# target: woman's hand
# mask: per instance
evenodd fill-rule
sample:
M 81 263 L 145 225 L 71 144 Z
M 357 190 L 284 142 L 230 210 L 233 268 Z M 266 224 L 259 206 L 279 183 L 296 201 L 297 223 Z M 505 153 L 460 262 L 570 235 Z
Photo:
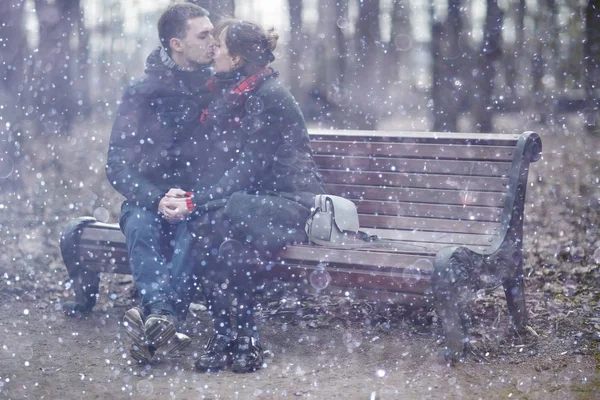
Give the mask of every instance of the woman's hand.
M 168 223 L 174 224 L 183 221 L 192 211 L 188 207 L 186 200 L 186 197 L 170 197 L 166 195 L 160 200 L 158 208 L 164 219 L 166 219 Z

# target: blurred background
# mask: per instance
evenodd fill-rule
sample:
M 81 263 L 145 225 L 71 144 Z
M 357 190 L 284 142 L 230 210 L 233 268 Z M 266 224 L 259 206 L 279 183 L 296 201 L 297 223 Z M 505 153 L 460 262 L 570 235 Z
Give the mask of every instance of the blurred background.
M 600 0 L 192 0 L 210 11 L 214 24 L 227 15 L 258 22 L 267 27 L 274 26 L 280 35 L 275 66 L 301 106 L 309 125 L 325 128 L 492 132 L 518 133 L 527 130 L 564 130 L 568 121 L 577 120 L 576 129 L 596 138 L 599 130 L 600 34 Z M 142 75 L 145 58 L 159 44 L 156 25 L 161 13 L 174 0 L 1 0 L 0 7 L 0 189 L 6 193 L 31 185 L 45 202 L 50 195 L 68 199 L 77 195 L 69 204 L 77 210 L 88 201 L 92 207 L 104 202 L 114 216 L 119 200 L 101 200 L 106 197 L 118 199 L 104 178 L 105 155 L 113 117 L 124 88 L 135 78 Z M 72 191 L 60 196 L 54 190 Z M 57 185 L 47 186 L 50 177 Z
M 581 131 L 583 136 L 599 137 L 600 34 L 600 0 L 190 0 L 210 10 L 213 23 L 228 16 L 255 21 L 277 30 L 280 36 L 275 67 L 300 103 L 309 125 L 327 128 L 491 132 L 554 131 Z M 77 212 L 85 203 L 88 215 L 100 202 L 115 216 L 120 201 L 104 177 L 105 156 L 113 117 L 124 88 L 143 73 L 145 57 L 159 44 L 156 25 L 161 13 L 174 0 L 1 0 L 0 7 L 0 189 L 7 194 L 24 187 L 42 195 L 32 201 L 48 202 L 50 197 L 64 199 Z M 575 127 L 567 129 L 567 121 L 577 121 Z
M 389 127 L 389 121 L 410 114 L 418 114 L 422 120 L 410 126 L 394 124 L 394 128 L 445 131 L 466 130 L 484 132 L 498 131 L 493 119 L 499 114 L 516 113 L 529 116 L 542 123 L 559 121 L 564 113 L 579 113 L 590 131 L 595 131 L 598 117 L 597 86 L 600 74 L 600 0 L 192 0 L 211 11 L 215 23 L 225 15 L 251 20 L 276 28 L 281 36 L 276 67 L 301 104 L 308 121 L 338 128 L 373 129 Z M 16 147 L 25 132 L 36 135 L 68 134 L 74 122 L 105 116 L 110 118 L 125 85 L 133 78 L 142 74 L 145 57 L 158 43 L 156 23 L 161 13 L 172 0 L 3 0 L 0 6 L 0 58 L 3 68 L 0 83 L 0 114 L 3 144 Z M 22 121 L 33 121 L 34 125 L 23 131 Z

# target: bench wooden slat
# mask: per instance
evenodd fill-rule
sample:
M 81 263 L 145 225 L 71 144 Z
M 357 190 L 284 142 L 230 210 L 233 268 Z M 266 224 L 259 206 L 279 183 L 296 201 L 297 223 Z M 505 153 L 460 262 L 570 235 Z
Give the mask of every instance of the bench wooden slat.
M 363 227 L 362 229 L 368 233 L 375 234 L 383 238 L 387 238 L 400 241 L 413 242 L 422 242 L 425 247 L 427 243 L 432 243 L 438 245 L 445 245 L 457 243 L 461 243 L 473 246 L 487 246 L 492 235 L 477 235 L 466 233 L 440 232 L 434 232 L 407 230 L 400 230 Z M 88 228 L 83 231 L 81 237 L 81 244 L 86 248 L 93 245 L 96 242 L 103 242 L 104 249 L 115 250 L 121 248 L 125 249 L 125 239 L 119 229 L 102 229 Z
M 465 233 L 431 232 L 407 230 L 381 229 L 364 227 L 363 230 L 371 234 L 377 235 L 381 237 L 400 241 L 445 244 L 462 244 L 474 246 L 488 246 L 493 235 L 480 235 Z M 90 228 L 83 231 L 80 239 L 82 244 L 92 244 L 99 241 L 105 243 L 109 242 L 111 247 L 116 248 L 124 245 L 125 239 L 119 229 L 96 229 Z M 317 246 L 312 246 L 318 249 L 324 249 Z
M 128 255 L 125 243 L 119 243 L 111 242 L 110 244 L 113 248 L 112 252 L 105 250 L 109 244 L 103 241 L 87 241 L 81 243 L 81 247 L 86 249 L 79 254 L 78 261 L 89 266 L 96 265 L 95 270 L 104 272 L 127 273 L 131 273 L 128 264 Z M 421 257 L 425 256 L 429 257 L 433 257 L 437 252 L 448 244 L 421 242 L 421 243 L 427 250 L 408 250 L 404 249 L 396 251 L 389 248 L 372 248 L 356 251 L 368 251 L 374 253 L 382 252 L 387 253 L 410 254 Z M 306 247 L 308 252 L 315 249 L 315 245 L 309 244 L 300 244 L 292 247 Z M 472 250 L 482 251 L 487 248 L 483 246 L 469 246 Z M 287 249 L 281 254 L 284 258 L 288 256 L 285 252 Z M 361 267 L 366 268 L 367 264 Z M 295 251 L 290 251 L 290 255 Z
M 405 248 L 397 250 L 385 247 L 369 247 L 358 250 L 361 251 L 380 252 L 393 253 L 403 254 L 424 255 L 429 255 L 433 256 L 441 249 L 448 246 L 448 244 L 431 242 L 421 241 L 417 243 L 413 242 L 410 242 L 424 247 L 424 249 L 418 248 L 410 250 Z M 479 251 L 483 251 L 490 247 L 488 245 L 478 245 L 480 246 L 472 245 L 467 246 L 473 250 Z M 298 244 L 293 246 L 308 247 L 314 247 L 317 245 L 311 244 Z
M 416 203 L 439 204 L 466 205 L 488 206 L 495 207 L 501 207 L 505 200 L 505 194 L 493 192 L 481 192 L 450 190 L 430 189 L 408 188 L 385 188 L 374 186 L 364 186 L 358 187 L 349 185 L 335 184 L 329 184 L 327 187 L 328 193 L 341 196 L 351 200 L 365 199 Z
M 407 203 L 401 203 L 394 201 L 355 200 L 354 203 L 356 204 L 359 214 L 372 214 L 402 216 L 423 217 L 447 219 L 455 219 L 496 222 L 500 221 L 502 208 L 496 207 L 487 207 L 433 204 L 425 204 L 419 203 L 415 204 Z
M 408 242 L 416 242 L 417 244 L 426 243 L 436 243 L 450 245 L 481 246 L 489 246 L 493 239 L 494 235 L 488 235 L 461 233 L 435 232 L 429 232 L 406 230 L 380 229 L 373 228 L 360 228 L 369 234 L 373 234 L 383 238 Z
M 372 142 L 362 142 L 328 141 L 324 140 L 312 143 L 311 147 L 316 154 L 333 154 L 357 156 L 367 156 L 408 157 L 427 158 L 436 160 L 440 159 L 461 160 L 485 160 L 508 161 L 512 160 L 515 149 L 513 147 L 495 146 L 465 145 L 452 145 L 442 146 L 438 144 L 420 144 Z
M 337 169 L 353 171 L 394 172 L 415 173 L 425 173 L 458 175 L 481 176 L 507 176 L 511 165 L 511 162 L 479 161 L 432 160 L 428 159 L 410 159 L 379 157 L 355 157 L 332 155 L 315 154 L 314 159 L 320 169 Z
M 484 177 L 477 177 L 458 175 L 437 175 L 406 173 L 358 172 L 351 172 L 336 170 L 320 170 L 325 181 L 330 184 L 378 185 L 377 186 L 438 189 L 457 189 L 468 188 L 472 190 L 496 192 L 505 192 L 508 178 Z
M 380 271 L 338 268 L 333 265 L 327 267 L 326 271 L 331 278 L 331 285 L 336 286 L 354 286 L 363 289 L 373 289 L 422 294 L 430 291 L 430 271 L 421 271 L 416 268 L 406 269 L 399 268 L 395 270 L 387 271 Z M 319 267 L 299 264 L 299 265 L 286 266 L 276 265 L 269 271 L 269 275 L 290 279 L 310 279 L 310 273 L 315 270 L 319 270 Z
M 448 132 L 413 132 L 391 131 L 374 131 L 352 130 L 340 130 L 310 129 L 309 133 L 312 141 L 327 140 L 333 140 L 337 138 L 341 138 L 347 140 L 349 136 L 356 140 L 370 140 L 379 141 L 386 140 L 402 142 L 441 143 L 470 143 L 511 146 L 515 146 L 520 136 L 515 134 L 468 133 Z
M 107 242 L 121 243 L 125 243 L 125 237 L 119 229 L 99 229 L 89 228 L 82 232 L 80 240 L 85 241 L 94 241 L 99 240 Z
M 338 266 L 342 265 L 355 268 L 368 270 L 376 269 L 389 270 L 401 268 L 407 268 L 413 265 L 417 261 L 423 259 L 428 259 L 432 261 L 434 258 L 434 253 L 424 254 L 384 253 L 361 250 L 352 250 L 346 249 L 342 252 L 332 252 L 330 249 L 318 246 L 292 246 L 285 249 L 280 255 L 283 258 L 292 262 L 307 263 L 329 263 L 333 266 Z
M 128 263 L 128 255 L 125 243 L 98 241 L 81 241 L 80 246 L 81 250 L 77 260 L 91 269 L 98 272 L 119 273 L 130 273 L 130 269 Z M 396 251 L 389 248 L 373 248 L 357 250 L 355 251 L 367 251 L 373 253 L 393 253 L 414 255 L 418 258 L 429 257 L 434 257 L 437 252 L 448 244 L 420 242 L 426 249 L 424 250 L 420 249 L 408 250 L 404 249 Z M 309 251 L 313 253 L 318 246 L 310 244 L 300 244 L 292 247 L 304 247 L 303 251 Z M 280 254 L 284 258 L 296 251 L 290 247 Z M 483 251 L 487 247 L 481 246 L 470 246 L 470 248 L 476 251 Z M 368 265 L 362 264 L 361 268 L 368 268 Z M 316 263 L 320 262 L 317 260 L 312 260 Z M 375 266 L 375 268 L 380 268 L 380 266 Z
M 360 226 L 364 228 L 374 228 L 393 229 L 423 231 L 444 232 L 486 234 L 491 235 L 497 233 L 500 223 L 495 223 L 476 221 L 471 221 L 447 220 L 419 217 L 419 218 L 387 216 L 365 215 L 360 215 Z

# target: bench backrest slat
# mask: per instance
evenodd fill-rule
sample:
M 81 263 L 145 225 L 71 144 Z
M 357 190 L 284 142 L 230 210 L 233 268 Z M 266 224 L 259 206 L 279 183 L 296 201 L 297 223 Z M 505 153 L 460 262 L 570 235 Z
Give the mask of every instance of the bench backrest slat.
M 374 185 L 392 187 L 407 187 L 437 189 L 458 190 L 475 187 L 480 190 L 484 189 L 491 192 L 506 192 L 507 177 L 477 177 L 461 175 L 443 175 L 407 173 L 357 172 L 351 172 L 335 170 L 320 170 L 325 181 L 330 184 Z
M 458 175 L 481 176 L 490 176 L 494 177 L 507 175 L 511 166 L 511 162 L 483 161 L 469 161 L 416 159 L 381 157 L 377 157 L 333 155 L 321 154 L 315 151 L 314 158 L 318 165 L 324 170 L 335 169 L 352 172 L 366 172 L 370 171 L 375 172 L 388 172 L 392 171 L 402 173 L 420 173 Z
M 396 217 L 373 215 L 361 215 L 360 222 L 362 227 L 366 227 L 390 229 L 427 231 L 484 234 L 492 234 L 496 233 L 500 223 L 486 222 L 481 222 L 450 220 L 407 217 Z
M 505 194 L 496 192 L 478 192 L 470 190 L 446 190 L 414 188 L 393 188 L 374 186 L 365 186 L 332 184 L 328 184 L 327 189 L 330 194 L 338 195 L 352 200 L 359 199 L 366 199 L 390 201 L 395 201 L 413 204 L 417 203 L 436 204 L 447 204 L 465 206 L 469 205 L 495 207 L 502 207 L 505 200 Z
M 414 217 L 422 217 L 479 221 L 499 222 L 501 217 L 502 208 L 498 208 L 471 206 L 436 204 L 412 204 L 408 203 L 400 204 L 394 201 L 355 200 L 359 214 L 371 214 Z
M 320 154 L 345 155 L 355 156 L 388 157 L 425 158 L 438 160 L 442 159 L 457 160 L 479 160 L 486 161 L 491 160 L 508 162 L 512 160 L 514 148 L 502 146 L 458 145 L 451 144 L 446 146 L 442 146 L 438 144 L 402 143 L 370 142 L 357 142 L 335 141 L 322 140 L 324 141 L 313 142 L 312 150 Z

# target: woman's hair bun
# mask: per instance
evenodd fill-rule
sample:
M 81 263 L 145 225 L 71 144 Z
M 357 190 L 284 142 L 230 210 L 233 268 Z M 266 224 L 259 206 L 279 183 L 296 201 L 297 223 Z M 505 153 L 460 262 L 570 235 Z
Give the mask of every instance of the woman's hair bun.
M 275 50 L 279 37 L 279 36 L 275 31 L 274 27 L 272 27 L 267 30 L 266 35 L 267 36 L 268 48 L 271 52 Z

